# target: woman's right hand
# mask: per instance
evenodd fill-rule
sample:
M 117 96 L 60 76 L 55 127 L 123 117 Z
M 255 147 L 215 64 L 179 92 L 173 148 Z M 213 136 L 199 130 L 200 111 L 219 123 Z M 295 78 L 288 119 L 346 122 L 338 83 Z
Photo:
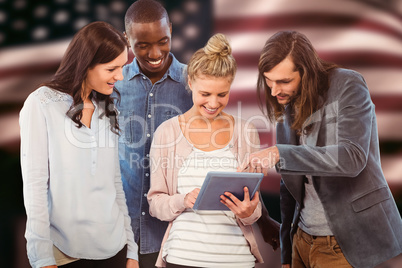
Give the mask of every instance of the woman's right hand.
M 200 188 L 195 188 L 195 189 L 188 193 L 186 195 L 184 199 L 184 204 L 185 208 L 193 208 L 195 202 L 197 198 L 200 191 Z

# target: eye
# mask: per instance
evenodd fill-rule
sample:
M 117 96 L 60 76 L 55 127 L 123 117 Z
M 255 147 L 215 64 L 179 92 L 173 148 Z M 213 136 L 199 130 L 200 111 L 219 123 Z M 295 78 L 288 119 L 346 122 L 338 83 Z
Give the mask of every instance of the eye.
M 113 69 L 109 69 L 106 71 L 112 72 L 116 69 L 114 68 Z
M 139 44 L 136 46 L 140 49 L 145 49 L 149 46 L 146 44 Z
M 202 96 L 205 97 L 209 96 L 211 94 L 207 93 L 201 93 Z
M 160 41 L 159 44 L 162 45 L 166 45 L 168 43 L 168 39 L 167 38 L 165 39 Z
M 223 93 L 218 95 L 220 97 L 224 97 L 228 94 L 227 93 Z

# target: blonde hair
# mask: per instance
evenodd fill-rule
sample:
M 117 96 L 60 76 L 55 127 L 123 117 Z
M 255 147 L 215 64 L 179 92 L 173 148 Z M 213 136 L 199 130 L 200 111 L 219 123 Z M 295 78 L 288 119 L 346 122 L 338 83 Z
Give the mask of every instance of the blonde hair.
M 197 75 L 204 75 L 216 77 L 229 77 L 231 83 L 233 81 L 237 69 L 237 65 L 235 60 L 231 53 L 232 50 L 228 41 L 225 35 L 219 33 L 212 36 L 204 47 L 196 51 L 191 58 L 188 64 L 187 73 L 190 80 L 194 80 Z

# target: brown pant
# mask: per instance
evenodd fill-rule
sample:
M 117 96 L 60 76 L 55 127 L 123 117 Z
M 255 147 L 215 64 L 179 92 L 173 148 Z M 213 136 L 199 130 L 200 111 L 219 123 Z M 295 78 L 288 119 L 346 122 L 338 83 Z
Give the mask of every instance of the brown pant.
M 299 228 L 294 236 L 293 240 L 292 253 L 292 268 L 319 268 L 338 267 L 352 267 L 348 262 L 344 256 L 334 236 L 312 236 L 306 233 Z

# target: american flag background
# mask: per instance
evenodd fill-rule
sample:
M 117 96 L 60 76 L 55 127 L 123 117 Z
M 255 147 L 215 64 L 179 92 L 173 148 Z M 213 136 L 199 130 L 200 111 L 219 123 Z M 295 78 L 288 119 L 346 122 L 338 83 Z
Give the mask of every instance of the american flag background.
M 275 142 L 275 130 L 258 108 L 256 95 L 257 65 L 260 52 L 265 42 L 271 35 L 280 30 L 296 30 L 305 34 L 311 41 L 321 57 L 360 72 L 365 78 L 375 105 L 378 124 L 382 165 L 385 176 L 401 211 L 402 205 L 402 0 L 201 0 L 166 0 L 162 2 L 168 11 L 173 25 L 172 51 L 179 60 L 185 63 L 195 50 L 203 46 L 211 35 L 219 32 L 225 34 L 230 40 L 234 56 L 238 63 L 238 71 L 233 84 L 227 112 L 253 121 L 259 130 L 262 147 L 272 146 Z M 126 0 L 52 0 L 44 1 L 22 0 L 0 0 L 0 192 L 0 267 L 28 267 L 23 234 L 25 226 L 25 217 L 22 198 L 22 183 L 19 162 L 19 137 L 18 114 L 26 97 L 42 82 L 49 79 L 57 69 L 64 51 L 75 32 L 88 23 L 97 20 L 107 21 L 120 30 L 124 30 L 124 13 L 132 1 Z M 273 170 L 263 181 L 261 190 L 272 217 L 279 221 L 279 177 Z M 255 267 L 280 267 L 279 251 L 275 252 L 262 243 L 265 263 Z M 378 267 L 402 267 L 402 259 L 398 257 Z

